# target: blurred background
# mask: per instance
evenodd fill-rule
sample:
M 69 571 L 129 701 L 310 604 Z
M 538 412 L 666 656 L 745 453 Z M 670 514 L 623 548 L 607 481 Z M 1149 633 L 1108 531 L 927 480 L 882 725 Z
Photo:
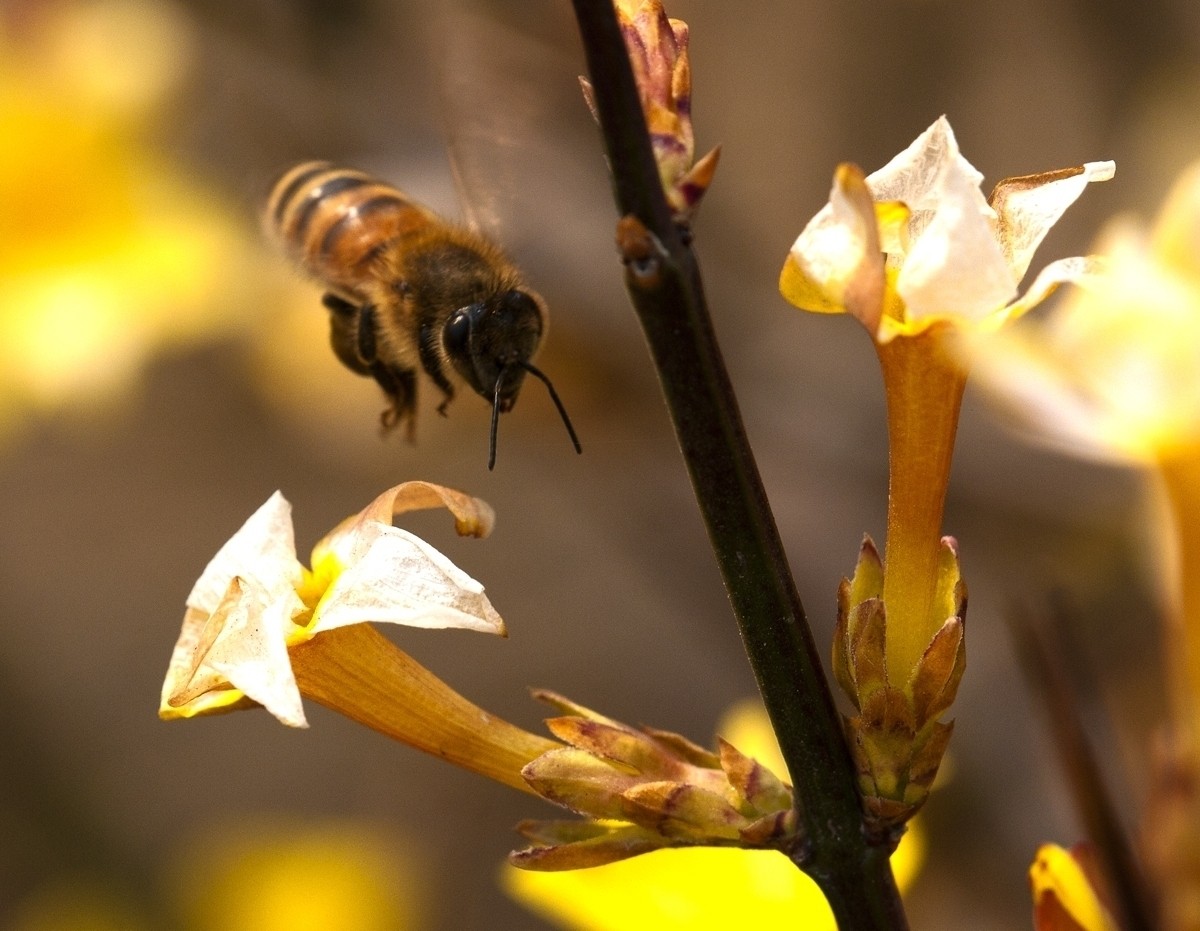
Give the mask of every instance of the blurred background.
M 419 477 L 468 490 L 495 506 L 498 526 L 489 541 L 459 541 L 442 514 L 405 521 L 485 584 L 511 630 L 509 640 L 407 630 L 388 635 L 483 707 L 534 730 L 543 715 L 525 686 L 549 687 L 615 717 L 710 739 L 722 711 L 755 690 L 614 256 L 614 213 L 597 132 L 577 90 L 582 58 L 566 0 L 472 6 L 372 0 L 1 0 L 0 5 L 0 780 L 0 927 L 207 928 L 227 902 L 305 901 L 311 915 L 325 896 L 344 928 L 551 928 L 505 895 L 496 879 L 518 819 L 555 816 L 537 801 L 440 764 L 310 705 L 310 730 L 292 732 L 260 712 L 165 725 L 154 711 L 190 585 L 221 544 L 277 487 L 293 502 L 300 551 L 393 483 Z M 1177 171 L 1200 153 L 1200 7 L 1188 0 L 1020 0 L 761 3 L 677 0 L 667 10 L 690 23 L 697 151 L 723 144 L 721 168 L 694 226 L 711 306 L 769 494 L 819 643 L 830 643 L 838 579 L 852 570 L 862 533 L 883 541 L 887 445 L 880 380 L 869 340 L 853 320 L 803 315 L 784 304 L 774 286 L 789 244 L 825 200 L 837 161 L 878 168 L 945 112 L 986 181 L 1112 157 L 1117 179 L 1089 190 L 1045 242 L 1033 265 L 1086 251 L 1101 223 L 1121 210 L 1151 214 Z M 1144 505 L 1135 476 L 1025 447 L 968 391 L 946 518 L 971 588 L 969 669 L 957 705 L 952 770 L 923 815 L 930 851 L 907 900 L 917 929 L 1021 929 L 1031 921 L 1025 872 L 1039 842 L 1080 836 L 1040 718 L 1014 658 L 1004 613 L 1058 585 L 1072 596 L 1082 657 L 1103 684 L 1093 711 L 1111 722 L 1101 751 L 1131 819 L 1138 811 L 1146 755 L 1160 703 Z M 463 394 L 442 419 L 424 391 L 416 446 L 379 434 L 380 391 L 333 360 L 318 290 L 286 267 L 259 235 L 257 213 L 274 177 L 297 160 L 319 157 L 377 172 L 440 211 L 460 213 L 448 156 L 454 153 L 476 210 L 498 219 L 504 241 L 553 310 L 540 366 L 553 378 L 585 446 L 577 458 L 545 393 L 533 383 L 501 425 L 497 468 L 486 471 L 489 406 Z M 222 927 L 270 928 L 264 917 L 224 917 Z

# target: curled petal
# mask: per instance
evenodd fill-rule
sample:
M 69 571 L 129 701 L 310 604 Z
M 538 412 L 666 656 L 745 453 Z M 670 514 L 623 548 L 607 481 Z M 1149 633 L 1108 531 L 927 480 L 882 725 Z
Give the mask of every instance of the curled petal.
M 1085 287 L 1099 287 L 1104 280 L 1108 266 L 1107 260 L 1101 256 L 1079 256 L 1056 260 L 1043 268 L 1023 295 L 987 321 L 985 329 L 993 330 L 1021 316 L 1047 299 L 1061 284 L 1073 284 Z
M 344 521 L 316 545 L 311 557 L 314 567 L 332 551 L 343 564 L 352 562 L 357 552 L 362 552 L 359 537 L 364 527 L 374 523 L 391 526 L 395 517 L 408 511 L 445 507 L 451 512 L 455 519 L 456 530 L 460 536 L 486 537 L 494 525 L 494 512 L 486 502 L 450 488 L 423 481 L 409 481 L 393 487 L 380 495 L 358 514 Z
M 1111 161 L 1085 163 L 1081 166 L 1001 180 L 988 200 L 998 216 L 1000 240 L 1015 281 L 1023 278 L 1037 248 L 1052 227 L 1078 198 L 1089 183 L 1109 180 L 1115 175 L 1115 163 Z

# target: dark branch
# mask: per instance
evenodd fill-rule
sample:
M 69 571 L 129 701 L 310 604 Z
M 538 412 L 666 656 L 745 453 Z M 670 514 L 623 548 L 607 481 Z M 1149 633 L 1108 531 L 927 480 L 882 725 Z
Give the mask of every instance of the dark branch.
M 907 926 L 890 867 L 888 839 L 866 837 L 856 779 L 837 714 L 742 423 L 738 407 L 711 324 L 697 263 L 665 200 L 634 81 L 611 0 L 574 0 L 596 106 L 613 175 L 615 198 L 622 216 L 617 240 L 627 267 L 627 284 L 654 361 L 696 495 L 748 655 L 792 777 L 804 833 L 803 849 L 792 850 L 792 859 L 819 883 L 842 929 L 903 929 Z

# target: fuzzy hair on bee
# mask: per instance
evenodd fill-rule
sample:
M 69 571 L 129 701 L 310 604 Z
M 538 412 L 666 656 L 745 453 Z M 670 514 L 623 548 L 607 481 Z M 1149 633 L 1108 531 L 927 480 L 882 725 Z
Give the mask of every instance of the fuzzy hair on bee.
M 531 363 L 546 332 L 548 316 L 545 304 L 499 247 L 475 230 L 449 222 L 390 185 L 361 172 L 314 160 L 300 164 L 281 175 L 267 200 L 265 223 L 269 231 L 298 265 L 327 289 L 322 301 L 330 315 L 330 342 L 336 356 L 348 369 L 377 381 L 390 403 L 380 417 L 385 433 L 401 425 L 410 442 L 415 436 L 418 372 L 423 372 L 444 395 L 438 409 L 443 415 L 463 382 L 492 405 L 488 469 L 494 468 L 499 413 L 512 410 L 527 373 L 544 382 L 576 449 L 582 450 L 568 415 L 549 379 Z

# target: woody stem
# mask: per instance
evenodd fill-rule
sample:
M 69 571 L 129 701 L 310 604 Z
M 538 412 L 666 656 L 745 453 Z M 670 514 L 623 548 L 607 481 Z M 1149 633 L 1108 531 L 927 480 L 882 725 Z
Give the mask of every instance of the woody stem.
M 635 256 L 626 250 L 630 294 L 648 344 L 698 502 L 748 655 L 792 777 L 804 839 L 792 858 L 821 886 L 842 929 L 904 929 L 907 925 L 889 863 L 887 845 L 864 832 L 860 797 L 842 729 L 741 420 L 740 412 L 712 326 L 695 257 L 672 218 L 662 188 L 636 86 L 612 0 L 573 0 L 587 61 L 596 109 L 613 175 L 615 199 L 631 244 L 653 250 L 652 275 L 635 274 Z

